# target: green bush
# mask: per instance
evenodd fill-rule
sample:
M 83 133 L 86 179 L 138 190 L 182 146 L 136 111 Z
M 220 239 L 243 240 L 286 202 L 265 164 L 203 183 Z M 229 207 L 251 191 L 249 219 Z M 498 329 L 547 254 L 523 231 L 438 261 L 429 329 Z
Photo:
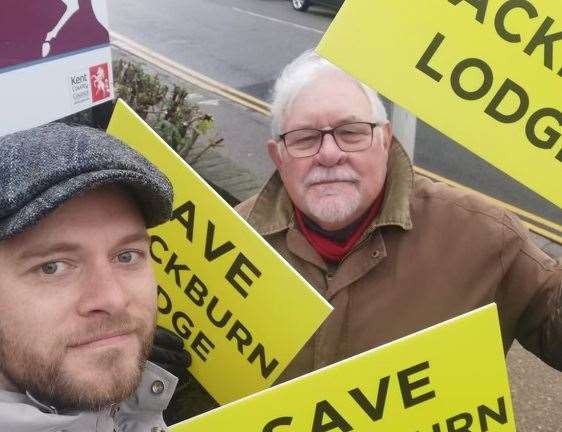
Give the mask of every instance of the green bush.
M 186 89 L 175 85 L 171 89 L 162 83 L 157 75 L 153 75 L 144 71 L 141 65 L 119 59 L 113 66 L 115 92 L 116 96 L 123 99 L 142 118 L 184 159 L 189 163 L 195 162 L 208 150 L 221 144 L 223 139 L 215 136 L 213 132 L 214 124 L 212 116 L 201 111 L 197 105 L 188 99 L 189 94 Z M 199 139 L 204 139 L 205 143 L 194 153 L 194 146 Z

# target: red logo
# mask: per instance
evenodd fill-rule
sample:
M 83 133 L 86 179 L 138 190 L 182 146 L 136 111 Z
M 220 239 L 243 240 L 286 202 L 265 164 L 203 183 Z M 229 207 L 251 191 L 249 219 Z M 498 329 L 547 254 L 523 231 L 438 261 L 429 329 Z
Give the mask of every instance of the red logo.
M 110 97 L 111 96 L 109 78 L 109 70 L 108 63 L 104 63 L 89 68 L 90 78 L 91 84 L 92 102 L 97 102 Z

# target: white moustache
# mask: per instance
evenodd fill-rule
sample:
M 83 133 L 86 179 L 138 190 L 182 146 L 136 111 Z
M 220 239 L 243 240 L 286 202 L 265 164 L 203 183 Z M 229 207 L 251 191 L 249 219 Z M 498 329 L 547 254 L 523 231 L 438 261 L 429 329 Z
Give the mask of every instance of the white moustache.
M 359 177 L 351 168 L 338 167 L 334 168 L 314 167 L 304 180 L 304 186 L 310 186 L 316 184 L 334 182 L 359 182 Z

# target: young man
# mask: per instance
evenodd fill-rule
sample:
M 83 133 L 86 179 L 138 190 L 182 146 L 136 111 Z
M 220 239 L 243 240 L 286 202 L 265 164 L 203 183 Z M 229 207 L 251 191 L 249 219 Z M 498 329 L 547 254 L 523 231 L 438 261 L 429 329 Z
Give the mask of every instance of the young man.
M 156 285 L 148 252 L 149 240 L 146 229 L 168 220 L 172 205 L 172 189 L 166 178 L 146 160 L 130 148 L 102 132 L 87 128 L 53 124 L 0 138 L 0 362 L 0 430 L 15 432 L 52 430 L 109 432 L 118 431 L 166 431 L 161 414 L 175 388 L 176 377 L 147 361 L 154 333 L 156 309 Z

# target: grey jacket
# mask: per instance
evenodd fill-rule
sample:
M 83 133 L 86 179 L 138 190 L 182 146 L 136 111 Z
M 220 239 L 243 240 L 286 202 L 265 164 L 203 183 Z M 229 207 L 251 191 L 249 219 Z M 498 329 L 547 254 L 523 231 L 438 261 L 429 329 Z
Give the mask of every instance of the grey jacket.
M 177 378 L 154 364 L 147 362 L 140 383 L 135 394 L 125 401 L 118 405 L 100 412 L 80 412 L 65 414 L 58 414 L 54 409 L 44 406 L 27 395 L 0 390 L 0 431 L 21 432 L 163 432 L 167 430 L 162 417 L 162 411 L 166 408 L 176 386 Z

